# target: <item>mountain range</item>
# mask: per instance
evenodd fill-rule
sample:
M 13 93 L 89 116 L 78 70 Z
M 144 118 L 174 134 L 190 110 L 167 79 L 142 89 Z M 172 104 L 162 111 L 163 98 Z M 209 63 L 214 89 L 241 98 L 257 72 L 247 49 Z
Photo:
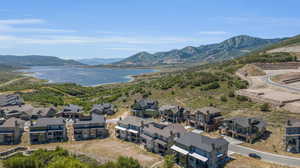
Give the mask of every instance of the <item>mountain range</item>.
M 245 35 L 239 35 L 241 36 L 236 36 L 219 43 L 212 44 L 206 45 L 202 45 L 198 47 L 188 46 L 182 49 L 176 49 L 165 52 L 158 52 L 153 54 L 146 52 L 141 52 L 117 62 L 113 63 L 113 65 L 118 66 L 153 66 L 157 65 L 178 64 L 187 63 L 204 62 L 208 62 L 231 59 L 242 56 L 252 51 L 260 49 L 265 47 L 271 44 L 277 43 L 287 38 L 264 39 Z
M 86 59 L 79 59 L 75 61 L 77 61 L 84 64 L 89 65 L 94 65 L 105 64 L 109 64 L 120 61 L 124 58 L 88 58 Z
M 32 55 L 24 56 L 6 55 L 0 55 L 0 64 L 8 65 L 13 66 L 23 67 L 24 66 L 55 66 L 74 65 L 85 65 L 81 63 L 73 60 L 67 60 L 52 56 L 48 56 Z

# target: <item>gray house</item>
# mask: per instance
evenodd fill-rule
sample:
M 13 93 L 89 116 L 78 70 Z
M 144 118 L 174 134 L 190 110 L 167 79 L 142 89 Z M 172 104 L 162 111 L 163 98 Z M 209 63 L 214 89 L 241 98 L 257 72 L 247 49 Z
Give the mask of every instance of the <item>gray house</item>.
M 66 118 L 75 119 L 80 118 L 83 114 L 84 110 L 83 112 L 83 107 L 76 105 L 71 104 L 66 106 L 65 106 L 62 111 L 56 114 L 57 117 L 61 117 Z
M 175 155 L 176 161 L 179 165 L 185 168 L 215 168 L 220 167 L 226 163 L 227 157 L 228 147 L 229 143 L 225 139 L 221 138 L 212 138 L 190 132 L 175 140 L 175 144 L 171 146 L 171 152 Z
M 187 112 L 183 107 L 177 106 L 167 105 L 165 105 L 159 108 L 159 112 L 160 116 L 163 121 L 166 121 L 174 123 L 181 122 L 185 121 L 185 113 L 187 113 Z
M 75 120 L 74 125 L 73 123 L 74 132 L 74 136 L 75 140 L 83 140 L 100 138 L 104 138 L 108 136 L 108 131 L 106 128 L 106 121 L 104 116 L 102 115 L 92 114 L 92 115 L 88 117 Z
M 56 142 L 62 142 L 67 140 L 66 127 L 63 118 L 40 118 L 28 128 L 30 129 L 29 133 L 30 143 L 33 144 L 38 144 Z
M 133 116 L 128 116 L 128 117 L 122 120 L 118 121 L 117 125 L 115 128 L 115 133 L 117 138 L 128 141 L 136 143 L 140 143 L 140 135 L 142 130 L 144 126 L 155 121 L 151 120 L 152 119 L 145 119 Z
M 2 117 L 7 118 L 16 117 L 25 120 L 35 119 L 43 117 L 54 117 L 56 113 L 56 109 L 53 107 L 42 107 L 36 108 L 29 104 L 24 104 L 26 105 L 14 106 L 7 106 L 2 108 Z
M 10 119 L 0 121 L 0 145 L 11 145 L 20 143 L 22 134 L 24 129 L 24 121 L 16 118 L 8 118 Z
M 159 109 L 158 102 L 153 100 L 147 99 L 143 99 L 139 100 L 135 100 L 133 105 L 131 106 L 132 110 L 131 110 L 134 116 L 143 117 L 141 118 L 154 117 L 158 117 L 159 113 Z
M 182 135 L 186 133 L 185 129 L 182 125 L 178 124 L 169 124 L 167 125 L 159 123 L 153 123 L 155 122 L 145 125 L 145 126 L 142 131 L 141 138 L 142 143 L 147 150 L 156 153 L 163 155 L 167 154 L 169 152 L 168 150 L 173 143 L 175 138 L 181 137 Z
M 101 115 L 107 114 L 108 115 L 112 115 L 116 113 L 117 112 L 117 108 L 112 104 L 108 103 L 103 103 L 105 104 L 97 104 L 93 105 L 93 107 L 91 111 L 93 113 Z
M 285 127 L 285 133 L 284 138 L 285 148 L 287 152 L 298 153 L 300 153 L 300 120 L 294 119 L 289 119 L 286 124 Z
M 249 143 L 253 143 L 254 141 L 258 139 L 265 133 L 267 124 L 265 121 L 259 118 L 251 117 L 235 117 L 235 118 L 224 120 L 224 121 L 221 127 L 220 125 L 220 130 L 221 134 L 232 136 L 233 138 L 237 138 L 245 141 Z
M 202 129 L 207 132 L 216 130 L 221 124 L 223 120 L 223 118 L 220 110 L 214 107 L 205 107 L 196 110 L 189 114 L 187 118 L 188 122 L 188 124 L 196 128 L 201 129 Z
M 0 107 L 11 106 L 20 105 L 24 104 L 24 102 L 22 98 L 21 99 L 20 95 L 16 94 L 1 94 L 0 97 Z

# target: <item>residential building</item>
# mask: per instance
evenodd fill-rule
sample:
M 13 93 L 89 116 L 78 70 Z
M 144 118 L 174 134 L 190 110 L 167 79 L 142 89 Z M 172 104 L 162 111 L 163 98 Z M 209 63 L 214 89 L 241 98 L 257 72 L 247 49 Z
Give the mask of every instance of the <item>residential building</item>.
M 221 125 L 223 118 L 220 110 L 214 107 L 203 107 L 205 108 L 201 108 L 194 111 L 188 115 L 188 124 L 198 129 L 202 129 L 207 132 L 215 130 Z
M 74 119 L 74 120 L 81 117 L 83 114 L 83 107 L 76 105 L 71 104 L 66 106 L 65 106 L 62 111 L 56 114 L 57 117 L 61 117 L 65 118 Z
M 231 136 L 234 138 L 237 138 L 245 141 L 249 143 L 253 143 L 256 140 L 263 136 L 266 130 L 267 123 L 263 120 L 259 118 L 251 117 L 235 117 L 235 118 L 224 120 L 223 124 L 220 127 L 220 132 L 223 134 Z
M 24 121 L 16 118 L 8 118 L 10 119 L 0 121 L 0 145 L 11 145 L 20 143 L 22 134 L 24 130 Z
M 38 144 L 56 142 L 62 142 L 67 140 L 66 128 L 65 123 L 63 118 L 39 118 L 34 124 L 33 122 L 29 128 L 30 132 L 29 130 L 30 143 L 33 144 Z
M 298 119 L 289 119 L 286 124 L 285 127 L 284 142 L 286 151 L 289 152 L 296 153 L 300 153 L 300 120 Z
M 168 150 L 173 143 L 175 138 L 181 137 L 186 131 L 184 127 L 182 125 L 178 124 L 169 124 L 167 125 L 154 122 L 144 126 L 142 131 L 141 138 L 142 143 L 147 150 L 156 153 L 163 155 L 167 154 L 169 152 Z
M 74 125 L 73 123 L 74 133 L 74 139 L 77 140 L 84 140 L 100 138 L 104 138 L 108 136 L 108 131 L 106 128 L 106 121 L 104 116 L 102 115 L 94 114 L 90 114 L 92 115 L 88 117 L 75 120 Z
M 16 94 L 1 94 L 0 97 L 0 107 L 11 106 L 17 105 L 21 105 L 25 103 L 24 102 L 22 98 L 21 99 L 20 95 Z
M 178 106 L 166 105 L 165 105 L 159 108 L 159 112 L 160 116 L 163 121 L 166 121 L 174 123 L 186 121 L 184 117 L 187 112 L 183 107 Z
M 26 105 L 15 106 L 11 106 L 3 107 L 2 109 L 4 118 L 16 117 L 25 120 L 35 119 L 43 117 L 54 117 L 57 111 L 56 110 L 54 107 L 45 107 L 47 108 L 42 107 L 36 108 L 29 104 L 24 104 Z
M 136 116 L 144 118 L 151 117 L 158 117 L 159 113 L 159 109 L 158 102 L 150 99 L 142 99 L 140 100 L 135 100 L 133 105 L 131 106 L 133 115 Z
M 95 104 L 92 109 L 91 112 L 94 113 L 101 115 L 107 114 L 108 115 L 112 115 L 116 113 L 117 112 L 117 108 L 112 104 L 108 103 L 105 103 L 101 104 Z
M 176 163 L 185 168 L 213 168 L 222 167 L 226 163 L 227 157 L 228 147 L 229 143 L 223 138 L 213 138 L 190 132 L 179 138 L 175 139 L 175 144 L 171 146 L 171 150 L 175 157 Z
M 152 119 L 145 119 L 134 116 L 129 116 L 119 121 L 118 122 L 116 127 L 115 128 L 115 133 L 117 138 L 128 141 L 136 143 L 140 143 L 140 135 L 142 130 L 144 126 L 155 121 L 151 120 Z

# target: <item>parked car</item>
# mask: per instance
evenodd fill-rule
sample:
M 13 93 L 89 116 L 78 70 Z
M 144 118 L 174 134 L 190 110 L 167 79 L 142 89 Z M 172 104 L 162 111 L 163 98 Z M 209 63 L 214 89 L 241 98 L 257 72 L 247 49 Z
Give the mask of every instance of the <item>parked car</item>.
M 255 153 L 249 153 L 249 155 L 247 156 L 257 159 L 261 159 L 261 156 L 260 156 Z

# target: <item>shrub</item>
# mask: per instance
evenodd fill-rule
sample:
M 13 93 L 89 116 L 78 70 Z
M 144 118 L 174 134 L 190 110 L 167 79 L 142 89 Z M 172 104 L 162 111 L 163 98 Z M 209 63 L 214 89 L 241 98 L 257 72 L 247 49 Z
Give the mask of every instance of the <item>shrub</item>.
M 241 96 L 239 95 L 235 98 L 239 101 L 248 101 L 249 99 L 245 96 Z
M 270 107 L 268 103 L 265 103 L 260 106 L 260 110 L 266 112 L 266 111 L 270 111 Z
M 235 97 L 234 91 L 229 91 L 228 96 L 229 97 Z
M 224 95 L 222 96 L 221 96 L 220 100 L 224 102 L 227 102 L 227 99 L 225 95 Z

